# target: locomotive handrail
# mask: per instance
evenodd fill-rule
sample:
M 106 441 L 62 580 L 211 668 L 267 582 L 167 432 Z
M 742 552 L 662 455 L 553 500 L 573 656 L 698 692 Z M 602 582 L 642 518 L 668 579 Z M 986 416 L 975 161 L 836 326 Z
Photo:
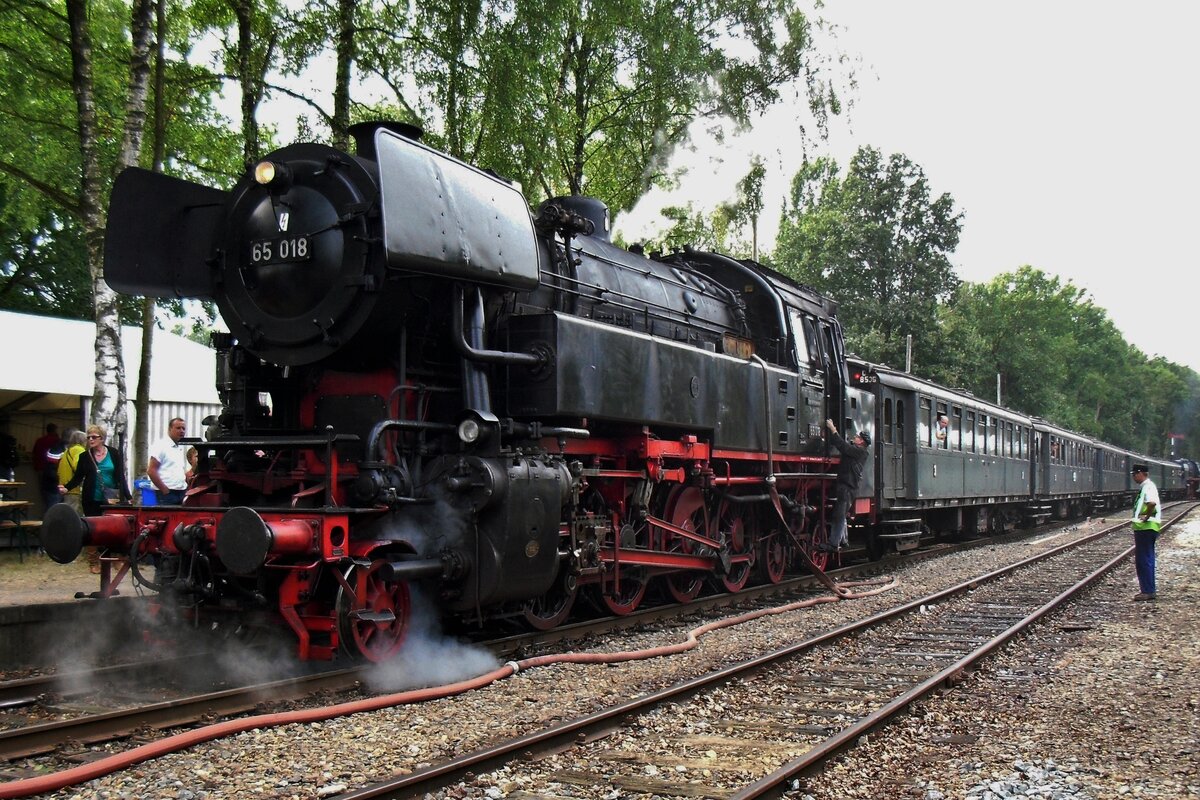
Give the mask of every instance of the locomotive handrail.
M 769 389 L 769 366 L 759 355 L 751 353 L 749 361 L 757 364 L 761 369 L 763 380 L 763 394 L 765 406 L 765 423 L 764 434 L 768 458 L 767 463 L 767 474 L 766 478 L 768 483 L 773 483 L 774 475 L 774 452 L 771 427 L 772 423 L 771 393 Z
M 293 447 L 325 447 L 326 463 L 333 466 L 326 474 L 324 484 L 325 506 L 333 506 L 333 485 L 336 481 L 336 461 L 332 455 L 338 442 L 358 442 L 361 437 L 356 434 L 332 433 L 332 427 L 328 427 L 325 435 L 283 436 L 260 439 L 221 439 L 201 441 L 196 443 L 197 450 L 241 449 L 254 450 L 274 450 Z
M 309 447 L 341 442 L 352 442 L 359 441 L 361 437 L 356 434 L 341 433 L 330 436 L 284 436 L 261 439 L 233 439 L 193 440 L 197 449 L 242 449 L 272 447 Z M 188 439 L 181 439 L 181 443 L 190 443 Z
M 605 302 L 614 307 L 638 313 L 654 312 L 666 320 L 677 323 L 684 323 L 714 334 L 736 331 L 729 326 L 714 324 L 707 320 L 681 312 L 666 304 L 634 295 L 547 269 L 542 269 L 541 273 L 546 278 L 574 284 L 575 288 L 568 286 L 556 286 L 557 291 L 579 298 L 598 299 L 601 294 Z M 692 285 L 660 276 L 661 282 L 679 288 L 696 289 Z M 610 259 L 590 253 L 592 258 L 619 268 L 630 269 L 627 265 L 623 265 Z M 722 301 L 731 307 L 735 307 L 734 298 L 727 298 Z M 696 270 L 690 270 L 704 277 L 715 288 L 711 278 Z M 592 290 L 596 295 L 587 294 L 583 289 Z M 638 301 L 626 303 L 622 300 Z M 679 268 L 684 268 L 677 265 L 670 265 Z

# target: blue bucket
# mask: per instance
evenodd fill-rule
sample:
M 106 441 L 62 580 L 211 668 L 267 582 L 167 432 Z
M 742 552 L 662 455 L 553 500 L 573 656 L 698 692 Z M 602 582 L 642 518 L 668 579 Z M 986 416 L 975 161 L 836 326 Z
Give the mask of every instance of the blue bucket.
M 136 479 L 133 486 L 140 492 L 140 504 L 144 506 L 154 506 L 158 504 L 157 496 L 157 492 L 152 482 L 148 478 Z

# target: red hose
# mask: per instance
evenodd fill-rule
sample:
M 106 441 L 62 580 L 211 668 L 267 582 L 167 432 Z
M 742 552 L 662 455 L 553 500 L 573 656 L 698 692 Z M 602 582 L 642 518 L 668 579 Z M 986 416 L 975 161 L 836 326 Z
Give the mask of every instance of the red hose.
M 253 729 L 295 723 L 311 723 L 354 713 L 378 710 L 391 706 L 437 699 L 479 688 L 515 673 L 515 666 L 510 663 L 473 679 L 448 685 L 404 692 L 326 707 L 235 719 L 188 731 L 77 767 L 51 774 L 0 784 L 0 798 L 18 798 L 56 790 L 97 778 L 142 762 L 204 742 Z
M 523 670 L 558 663 L 610 663 L 645 659 L 684 652 L 697 646 L 699 637 L 711 631 L 764 617 L 841 599 L 861 598 L 885 591 L 897 585 L 894 579 L 875 588 L 857 593 L 840 592 L 835 596 L 822 596 L 778 607 L 760 610 L 703 625 L 688 632 L 685 640 L 675 644 L 641 650 L 609 653 L 568 653 L 529 658 L 518 662 L 511 662 L 476 678 L 442 686 L 408 691 L 320 708 L 270 714 L 235 719 L 188 731 L 80 766 L 54 773 L 0 784 L 0 798 L 20 798 L 56 790 L 104 776 L 125 768 L 198 744 L 253 729 L 289 724 L 318 722 L 341 716 L 448 697 L 483 687 Z

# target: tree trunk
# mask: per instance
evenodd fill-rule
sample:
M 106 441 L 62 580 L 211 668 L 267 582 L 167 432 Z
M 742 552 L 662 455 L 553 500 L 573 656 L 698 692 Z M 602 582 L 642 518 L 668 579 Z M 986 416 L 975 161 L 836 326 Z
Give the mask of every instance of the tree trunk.
M 105 221 L 101 196 L 103 189 L 97 155 L 96 121 L 88 0 L 66 0 L 72 67 L 72 89 L 76 99 L 81 162 L 80 206 L 93 290 L 93 307 L 96 326 L 95 355 L 95 376 L 90 421 L 108 427 L 113 444 L 124 448 L 127 422 L 125 372 L 121 348 L 121 331 L 117 296 L 103 279 L 103 249 Z M 131 29 L 130 79 L 125 107 L 126 120 L 118 169 L 136 163 L 141 144 L 147 88 L 150 9 L 149 0 L 139 0 L 134 4 Z
M 95 373 L 90 422 L 105 425 L 113 435 L 113 441 L 119 442 L 124 424 L 123 389 L 123 367 L 120 350 L 120 327 L 116 309 L 115 295 L 103 280 L 103 253 L 104 219 L 100 205 L 101 184 L 96 149 L 96 115 L 93 86 L 92 53 L 87 0 L 67 0 L 72 68 L 72 89 L 76 100 L 81 161 L 80 206 L 93 293 L 93 308 L 96 327 L 95 350 Z
M 150 442 L 149 423 L 151 359 L 155 329 L 156 304 L 154 298 L 146 297 L 142 303 L 142 343 L 135 403 L 136 417 L 132 454 L 130 459 L 136 475 L 142 473 L 148 464 L 148 450 Z M 153 158 L 152 170 L 162 172 L 165 159 L 166 120 L 165 103 L 165 43 L 167 32 L 165 9 L 165 0 L 156 0 L 154 7 L 156 32 L 155 37 L 156 56 L 153 75 L 154 79 Z
M 261 94 L 261 82 L 252 65 L 253 19 L 253 3 L 248 0 L 236 0 L 232 3 L 238 22 L 238 79 L 242 94 L 241 103 L 242 126 L 244 146 L 244 160 L 248 165 L 258 158 L 260 147 L 256 111 Z
M 336 71 L 334 93 L 334 105 L 332 123 L 332 143 L 334 147 L 344 151 L 349 149 L 350 101 L 350 85 L 352 68 L 356 57 L 356 32 L 354 18 L 358 0 L 338 0 L 338 27 L 336 43 Z

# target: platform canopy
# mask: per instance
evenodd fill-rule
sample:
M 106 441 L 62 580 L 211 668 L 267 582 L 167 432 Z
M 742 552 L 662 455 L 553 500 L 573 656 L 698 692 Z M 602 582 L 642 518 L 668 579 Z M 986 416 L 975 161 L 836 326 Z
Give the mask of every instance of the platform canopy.
M 95 379 L 95 323 L 5 311 L 0 311 L 0 415 L 24 412 L 51 413 L 81 408 L 81 398 L 92 398 Z M 175 334 L 159 330 L 153 336 L 150 397 L 152 402 L 219 404 L 214 378 L 215 368 L 214 350 Z M 122 343 L 128 398 L 134 397 L 141 354 L 142 331 L 139 327 L 123 326 Z

